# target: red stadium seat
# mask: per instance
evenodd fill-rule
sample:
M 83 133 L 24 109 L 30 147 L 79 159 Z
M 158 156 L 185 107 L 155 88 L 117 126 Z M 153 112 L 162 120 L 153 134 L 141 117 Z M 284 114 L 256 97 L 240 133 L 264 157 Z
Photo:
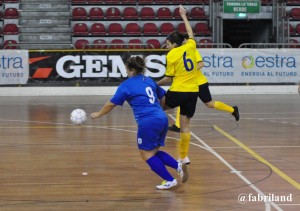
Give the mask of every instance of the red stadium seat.
M 211 33 L 210 29 L 207 23 L 204 23 L 200 22 L 202 23 L 197 23 L 194 28 L 194 33 L 198 35 L 200 34 L 203 35 L 210 35 Z
M 120 0 L 104 0 L 103 2 L 107 4 L 116 4 L 120 3 Z
M 155 0 L 155 3 L 158 4 L 169 4 L 170 2 L 170 0 Z
M 203 8 L 199 7 L 193 7 L 190 14 L 190 18 L 195 19 L 200 19 L 207 18 L 205 14 L 205 12 Z
M 87 13 L 85 8 L 83 7 L 75 7 L 72 12 L 72 18 L 75 19 L 87 19 Z
M 104 24 L 103 24 L 99 22 L 95 23 L 94 22 L 91 26 L 91 27 L 90 31 L 91 35 L 106 35 L 106 30 Z
M 131 39 L 131 41 L 130 39 L 128 43 L 129 49 L 141 49 L 142 47 L 142 41 L 139 39 Z
M 157 18 L 160 19 L 172 19 L 172 17 L 173 17 L 171 12 L 169 8 L 167 7 L 160 7 L 157 11 Z
M 17 49 L 17 46 L 14 44 L 17 44 L 17 41 L 15 40 L 8 40 L 4 41 L 3 45 L 3 49 Z
M 187 3 L 186 0 L 172 0 L 172 3 L 175 4 L 183 4 Z M 201 0 L 197 0 L 199 1 Z
M 121 24 L 119 23 L 111 23 L 108 27 L 108 34 L 111 35 L 123 35 L 123 29 Z
M 177 6 L 173 12 L 173 17 L 176 19 L 181 19 L 181 17 L 179 13 L 179 7 L 178 8 Z
M 134 0 L 122 0 L 122 3 L 133 3 L 131 4 L 135 3 L 134 4 L 138 1 Z
M 104 18 L 104 14 L 102 8 L 98 7 L 92 7 L 89 12 L 89 18 L 92 19 L 102 19 Z
M 158 34 L 158 29 L 155 23 L 145 23 L 143 27 L 143 31 L 144 35 L 158 35 L 159 33 Z
M 146 41 L 147 45 L 147 48 L 152 49 L 159 49 L 161 46 L 160 42 L 158 41 L 160 40 L 154 39 L 150 39 Z
M 6 10 L 5 8 L 4 15 L 4 19 L 17 19 L 19 18 L 19 14 L 17 9 L 15 8 L 7 8 Z
M 295 30 L 298 35 L 300 35 L 300 24 L 299 22 L 296 26 L 296 30 Z
M 186 31 L 187 33 L 186 28 L 184 23 L 179 23 L 177 27 L 177 30 L 182 33 L 186 33 Z
M 103 39 L 97 39 L 93 41 L 93 43 L 92 48 L 95 49 L 103 49 L 107 48 L 107 42 Z
M 75 4 L 83 4 L 87 2 L 89 0 L 72 0 L 72 2 L 70 3 Z
M 134 7 L 125 7 L 123 13 L 123 17 L 126 19 L 137 19 L 138 17 L 138 13 L 136 8 Z
M 125 28 L 124 33 L 132 35 L 139 35 L 141 34 L 140 27 L 137 23 L 128 23 Z
M 202 48 L 212 48 L 213 47 L 212 43 L 213 43 L 211 39 L 201 39 L 199 43 L 201 49 Z
M 143 19 L 154 19 L 155 17 L 155 13 L 153 9 L 154 8 L 148 7 L 143 7 L 140 12 L 140 17 Z
M 78 36 L 87 36 L 89 34 L 89 30 L 87 24 L 85 23 L 76 23 L 73 28 L 73 35 Z
M 137 1 L 141 4 L 150 4 L 154 3 L 154 0 L 139 0 Z
M 292 8 L 290 11 L 290 18 L 293 20 L 300 20 L 300 8 Z
M 174 31 L 174 26 L 173 24 L 168 22 L 169 23 L 162 23 L 160 27 L 161 34 L 163 35 L 167 35 Z
M 19 33 L 19 29 L 17 25 L 12 23 L 9 23 L 5 25 L 4 26 L 2 31 L 3 35 L 18 35 Z
M 5 0 L 2 2 L 7 3 L 19 3 L 21 1 L 19 0 Z
M 74 45 L 76 49 L 88 49 L 89 47 L 89 41 L 85 39 L 78 39 L 75 43 Z
M 289 43 L 296 44 L 294 45 L 290 45 L 287 47 L 292 48 L 300 48 L 300 46 L 299 42 L 295 39 L 291 39 L 290 38 Z
M 124 41 L 120 39 L 113 39 L 111 42 L 111 44 L 110 48 L 115 49 L 124 49 L 126 46 Z
M 295 35 L 296 33 L 295 29 L 294 28 L 290 23 L 289 25 L 289 31 L 290 35 Z
M 119 9 L 115 7 L 111 7 L 107 9 L 106 14 L 106 18 L 109 19 L 121 19 L 121 13 Z

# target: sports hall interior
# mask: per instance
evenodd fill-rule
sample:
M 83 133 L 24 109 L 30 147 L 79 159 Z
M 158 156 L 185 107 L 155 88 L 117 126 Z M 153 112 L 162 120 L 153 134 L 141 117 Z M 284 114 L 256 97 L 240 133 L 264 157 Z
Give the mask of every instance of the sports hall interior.
M 0 85 L 0 211 L 69 211 L 122 210 L 139 211 L 143 210 L 204 211 L 300 211 L 300 91 L 298 83 L 260 84 L 253 86 L 246 84 L 210 84 L 213 98 L 239 107 L 241 116 L 238 122 L 229 114 L 208 108 L 198 99 L 196 113 L 191 122 L 191 131 L 189 181 L 171 190 L 163 191 L 154 189 L 162 181 L 148 167 L 140 157 L 135 141 L 137 127 L 129 105 L 119 106 L 108 115 L 98 120 L 88 119 L 83 126 L 75 126 L 70 121 L 70 112 L 77 108 L 83 109 L 89 114 L 100 109 L 111 97 L 120 81 L 116 80 L 88 81 L 50 81 L 31 78 L 28 84 Z M 300 47 L 300 0 L 261 0 L 259 14 L 224 14 L 224 1 L 216 0 L 50 0 L 46 1 L 32 0 L 0 0 L 1 30 L 0 42 L 2 50 L 27 50 L 31 53 L 50 52 L 103 52 L 108 55 L 114 52 L 133 52 L 165 51 L 165 37 L 174 30 L 186 32 L 178 11 L 178 5 L 182 3 L 188 11 L 189 20 L 193 28 L 198 49 L 229 49 L 246 48 L 260 49 L 281 48 L 294 50 Z M 179 133 L 168 131 L 165 150 L 175 157 Z M 167 114 L 171 125 L 176 119 L 176 110 L 168 110 Z M 175 172 L 169 171 L 179 179 Z M 113 89 L 109 90 L 111 82 Z

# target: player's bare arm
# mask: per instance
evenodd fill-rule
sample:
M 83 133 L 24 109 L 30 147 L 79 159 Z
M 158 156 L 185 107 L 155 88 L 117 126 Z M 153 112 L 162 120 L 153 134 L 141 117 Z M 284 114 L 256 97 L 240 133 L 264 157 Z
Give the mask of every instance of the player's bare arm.
M 90 117 L 93 119 L 95 118 L 99 118 L 108 113 L 116 107 L 117 105 L 114 104 L 109 101 L 108 101 L 102 108 L 99 112 L 95 112 L 91 113 Z
M 205 62 L 201 61 L 197 63 L 197 69 L 200 70 L 204 67 L 204 63 Z
M 187 32 L 189 36 L 189 38 L 193 38 L 194 40 L 194 36 L 192 28 L 190 24 L 186 15 L 187 14 L 187 10 L 181 5 L 179 7 L 179 12 L 184 22 L 186 29 Z
M 173 79 L 173 77 L 171 77 L 165 76 L 165 77 L 161 79 L 161 80 L 157 82 L 157 85 L 161 86 L 166 85 L 168 85 L 172 83 Z

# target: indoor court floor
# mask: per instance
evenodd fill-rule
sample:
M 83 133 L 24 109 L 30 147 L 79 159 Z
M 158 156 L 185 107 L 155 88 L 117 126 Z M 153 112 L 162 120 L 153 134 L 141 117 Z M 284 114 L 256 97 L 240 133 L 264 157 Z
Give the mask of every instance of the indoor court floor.
M 188 167 L 189 179 L 187 183 L 179 185 L 172 190 L 161 191 L 154 188 L 163 181 L 152 172 L 140 156 L 136 144 L 136 124 L 129 105 L 125 103 L 123 107 L 118 107 L 101 119 L 93 120 L 89 118 L 84 126 L 76 126 L 71 124 L 69 119 L 71 111 L 76 108 L 82 108 L 89 114 L 100 109 L 110 96 L 86 96 L 0 97 L 0 211 L 51 211 L 56 210 L 65 211 L 125 210 L 136 211 L 246 211 L 300 211 L 300 95 L 293 94 L 283 95 L 215 95 L 213 99 L 239 106 L 241 118 L 237 123 L 231 114 L 206 108 L 199 100 L 196 114 L 191 122 L 191 142 L 189 156 L 191 163 Z M 169 131 L 166 146 L 161 148 L 176 157 L 176 143 L 180 134 Z M 168 112 L 171 124 L 175 116 L 175 109 Z M 179 180 L 179 176 L 170 168 L 171 173 Z

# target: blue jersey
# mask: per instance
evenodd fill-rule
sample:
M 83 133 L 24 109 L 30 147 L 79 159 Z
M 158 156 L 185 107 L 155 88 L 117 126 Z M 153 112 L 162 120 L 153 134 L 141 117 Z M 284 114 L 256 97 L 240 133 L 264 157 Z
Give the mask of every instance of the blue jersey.
M 141 74 L 132 77 L 123 82 L 118 88 L 114 96 L 110 100 L 113 104 L 122 106 L 126 100 L 128 102 L 133 110 L 134 115 L 137 123 L 139 125 L 144 121 L 142 120 L 157 118 L 157 117 L 164 118 L 167 116 L 161 107 L 158 99 L 161 99 L 165 94 L 165 90 L 158 86 L 152 79 Z

